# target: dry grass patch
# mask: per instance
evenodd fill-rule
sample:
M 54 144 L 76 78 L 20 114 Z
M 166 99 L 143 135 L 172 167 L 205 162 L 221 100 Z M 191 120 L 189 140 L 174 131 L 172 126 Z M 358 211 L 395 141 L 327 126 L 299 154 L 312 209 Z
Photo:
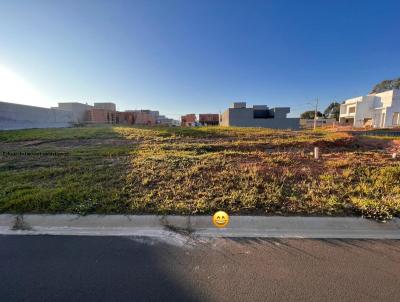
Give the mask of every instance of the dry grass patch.
M 287 131 L 251 128 L 204 127 L 200 128 L 126 127 L 91 127 L 51 130 L 4 131 L 0 133 L 1 152 L 56 152 L 57 156 L 40 156 L 0 155 L 0 212 L 22 212 L 114 213 L 208 214 L 218 209 L 223 209 L 233 214 L 294 215 L 360 215 L 383 220 L 399 215 L 400 166 L 398 161 L 393 161 L 384 149 L 377 150 L 347 133 L 327 131 Z M 318 145 L 322 152 L 321 160 L 314 160 L 310 152 Z

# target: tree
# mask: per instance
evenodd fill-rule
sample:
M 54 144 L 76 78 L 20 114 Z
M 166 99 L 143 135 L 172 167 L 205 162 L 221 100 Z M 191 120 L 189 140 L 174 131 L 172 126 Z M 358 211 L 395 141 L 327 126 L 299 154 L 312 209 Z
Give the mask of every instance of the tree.
M 300 117 L 302 119 L 314 119 L 315 113 L 314 109 L 309 111 L 303 112 Z M 319 111 L 317 111 L 317 117 L 321 117 L 324 115 Z
M 340 104 L 336 102 L 332 102 L 325 110 L 324 112 L 324 116 L 327 118 L 334 118 L 337 120 L 339 119 L 340 111 Z
M 400 78 L 396 78 L 398 79 L 388 80 L 384 80 L 381 82 L 375 85 L 373 89 L 372 89 L 370 93 L 378 93 L 394 89 L 400 89 Z

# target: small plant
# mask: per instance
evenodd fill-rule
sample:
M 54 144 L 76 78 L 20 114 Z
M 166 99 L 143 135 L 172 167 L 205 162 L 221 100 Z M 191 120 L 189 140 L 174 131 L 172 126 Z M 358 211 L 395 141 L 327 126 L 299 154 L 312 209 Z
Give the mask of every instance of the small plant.
M 390 206 L 379 201 L 362 198 L 353 197 L 351 200 L 352 204 L 355 206 L 356 210 L 361 212 L 362 216 L 384 222 L 393 218 L 393 212 L 390 207 Z

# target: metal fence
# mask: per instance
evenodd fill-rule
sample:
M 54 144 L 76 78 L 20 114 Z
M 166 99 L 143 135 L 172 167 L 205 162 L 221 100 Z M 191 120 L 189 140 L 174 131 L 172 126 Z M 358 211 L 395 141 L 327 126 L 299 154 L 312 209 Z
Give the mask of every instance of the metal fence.
M 390 131 L 380 130 L 382 131 L 376 130 L 372 130 L 374 131 L 363 131 L 358 133 L 359 135 L 366 136 L 379 136 L 396 137 L 400 137 L 400 131 Z

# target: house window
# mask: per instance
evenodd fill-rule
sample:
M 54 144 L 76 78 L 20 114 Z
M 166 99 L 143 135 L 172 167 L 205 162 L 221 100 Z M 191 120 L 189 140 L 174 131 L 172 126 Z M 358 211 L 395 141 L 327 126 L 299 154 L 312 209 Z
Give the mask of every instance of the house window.
M 262 109 L 264 110 L 258 109 L 257 111 L 257 109 L 253 111 L 253 118 L 258 119 L 263 119 L 274 118 L 274 117 L 273 113 L 269 112 L 271 111 L 267 109 L 268 110 Z
M 356 109 L 354 105 L 353 107 L 349 107 L 348 109 L 348 113 L 351 114 L 351 113 L 355 113 L 355 109 Z

